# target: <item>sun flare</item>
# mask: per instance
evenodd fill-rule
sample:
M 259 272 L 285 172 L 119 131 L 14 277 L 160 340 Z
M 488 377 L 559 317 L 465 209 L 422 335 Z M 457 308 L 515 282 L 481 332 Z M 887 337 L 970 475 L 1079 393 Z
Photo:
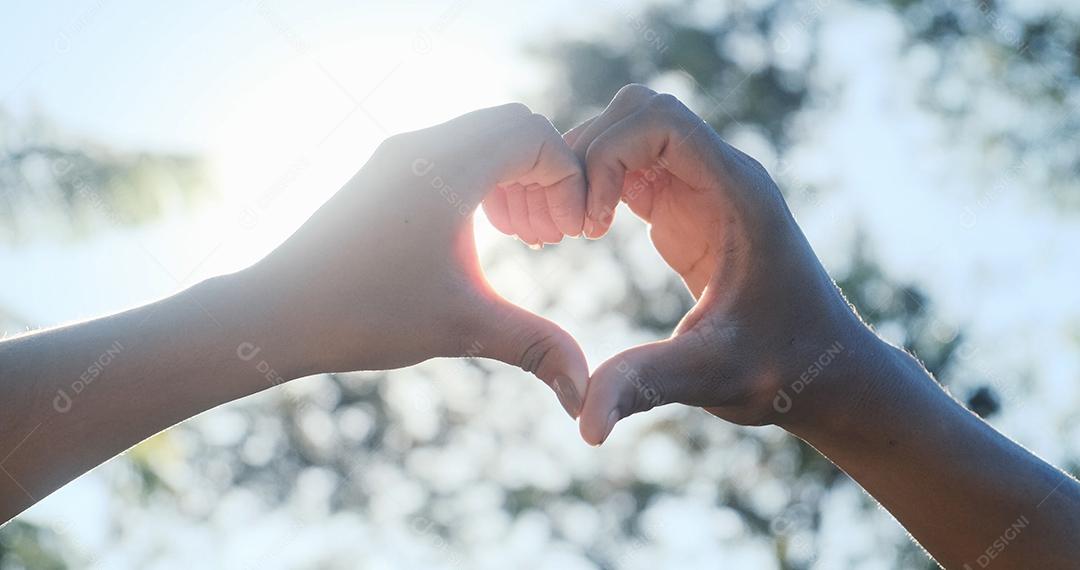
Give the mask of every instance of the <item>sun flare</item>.
M 205 272 L 234 268 L 250 263 L 282 241 L 350 177 L 383 139 L 392 134 L 429 126 L 474 109 L 513 100 L 513 91 L 504 83 L 509 74 L 492 71 L 492 66 L 502 64 L 477 48 L 447 38 L 434 49 L 417 38 L 413 49 L 402 59 L 372 57 L 387 51 L 382 47 L 388 39 L 370 36 L 328 46 L 288 59 L 235 100 L 216 130 L 211 163 L 224 202 L 201 224 L 207 232 L 232 234 Z M 478 217 L 477 245 L 482 251 L 494 234 L 482 213 Z

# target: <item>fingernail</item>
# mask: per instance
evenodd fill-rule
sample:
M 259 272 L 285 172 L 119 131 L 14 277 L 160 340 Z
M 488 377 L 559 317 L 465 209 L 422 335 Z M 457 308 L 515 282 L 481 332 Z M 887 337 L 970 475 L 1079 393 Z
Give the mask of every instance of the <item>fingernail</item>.
M 595 223 L 592 219 L 586 218 L 583 229 L 583 235 L 587 238 L 592 238 L 593 234 L 595 230 Z
M 581 399 L 575 385 L 571 379 L 567 376 L 559 375 L 553 381 L 552 386 L 562 406 L 572 419 L 577 419 L 581 405 Z
M 535 250 L 541 250 L 543 246 L 542 242 L 538 242 L 534 243 L 528 243 L 526 244 L 530 249 Z
M 608 415 L 605 429 L 604 434 L 600 441 L 600 444 L 604 443 L 609 436 L 618 420 L 620 419 L 620 415 L 618 409 L 613 409 Z

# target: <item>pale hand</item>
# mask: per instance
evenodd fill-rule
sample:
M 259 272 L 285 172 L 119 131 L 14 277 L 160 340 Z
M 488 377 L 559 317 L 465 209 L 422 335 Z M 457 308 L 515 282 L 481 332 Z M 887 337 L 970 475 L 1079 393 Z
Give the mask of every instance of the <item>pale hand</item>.
M 568 413 L 576 417 L 588 376 L 586 360 L 576 341 L 560 327 L 503 299 L 488 285 L 478 262 L 473 233 L 473 213 L 484 197 L 501 187 L 529 187 L 556 207 L 558 223 L 569 232 L 581 227 L 585 199 L 584 178 L 580 163 L 548 120 L 518 103 L 473 112 L 432 128 L 394 136 L 382 144 L 362 170 L 283 245 L 249 271 L 250 282 L 273 283 L 266 297 L 268 307 L 280 313 L 280 322 L 294 332 L 295 341 L 287 357 L 302 368 L 298 373 L 401 368 L 435 357 L 491 357 L 531 371 L 555 389 Z

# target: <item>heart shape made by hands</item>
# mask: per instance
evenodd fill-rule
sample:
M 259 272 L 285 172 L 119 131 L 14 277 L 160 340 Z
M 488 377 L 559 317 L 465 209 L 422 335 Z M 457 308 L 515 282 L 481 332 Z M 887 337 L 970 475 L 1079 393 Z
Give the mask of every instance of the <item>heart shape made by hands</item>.
M 604 111 L 562 137 L 582 166 L 587 182 L 583 235 L 600 239 L 609 229 L 620 201 L 647 224 L 651 241 L 670 268 L 681 277 L 696 302 L 667 339 L 628 348 L 599 365 L 589 380 L 580 416 L 582 436 L 590 443 L 601 444 L 619 419 L 669 402 L 697 406 L 739 425 L 773 423 L 791 408 L 780 401 L 786 379 L 800 377 L 796 362 L 810 362 L 848 341 L 852 313 L 814 254 L 791 215 L 777 186 L 758 162 L 723 141 L 709 126 L 674 97 L 637 85 L 623 87 Z M 530 244 L 558 241 L 561 236 L 545 217 L 565 214 L 558 203 L 544 202 L 544 186 L 500 185 L 484 199 L 484 210 L 495 227 Z M 825 347 L 820 339 L 832 339 L 832 345 Z

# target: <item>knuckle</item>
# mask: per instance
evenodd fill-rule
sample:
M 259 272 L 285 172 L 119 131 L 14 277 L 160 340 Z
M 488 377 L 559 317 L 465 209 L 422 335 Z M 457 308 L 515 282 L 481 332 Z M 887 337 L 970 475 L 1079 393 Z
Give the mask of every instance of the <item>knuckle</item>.
M 446 124 L 454 126 L 443 134 L 444 138 L 459 138 L 476 143 L 485 144 L 496 138 L 498 133 L 517 127 L 522 120 L 528 119 L 532 112 L 528 106 L 519 102 L 511 102 L 470 112 Z
M 429 174 L 436 164 L 442 161 L 425 150 L 418 144 L 413 133 L 405 133 L 392 135 L 381 142 L 371 156 L 367 163 L 378 169 L 380 176 L 386 176 L 396 179 L 404 179 L 413 176 L 421 176 Z
M 519 102 L 512 102 L 485 108 L 465 114 L 461 117 L 471 122 L 474 128 L 479 125 L 498 123 L 513 122 L 527 117 L 532 114 L 531 109 L 523 103 Z
M 521 353 L 518 364 L 520 368 L 531 373 L 536 374 L 539 370 L 547 358 L 557 346 L 557 341 L 555 335 L 549 332 L 541 331 L 532 331 L 524 335 L 522 339 L 522 345 L 524 348 Z
M 598 220 L 608 224 L 613 218 L 618 206 L 618 201 L 601 204 L 590 209 L 588 213 L 589 217 L 594 220 Z
M 612 141 L 606 137 L 597 137 L 585 150 L 585 161 L 586 165 L 596 165 L 603 164 L 610 155 L 612 146 Z
M 526 125 L 535 132 L 540 134 L 544 134 L 549 132 L 553 132 L 557 133 L 549 119 L 544 115 L 537 113 L 530 113 L 530 115 L 525 118 Z
M 532 114 L 532 110 L 525 104 L 520 102 L 513 102 L 495 107 L 492 109 L 510 116 L 524 117 Z
M 669 93 L 661 93 L 655 95 L 649 102 L 650 108 L 658 112 L 665 114 L 683 116 L 689 111 L 683 103 L 676 97 Z
M 628 401 L 632 412 L 639 412 L 648 410 L 668 403 L 664 388 L 664 378 L 656 368 L 648 363 L 638 366 L 627 366 L 620 369 L 624 381 L 631 391 L 631 396 Z
M 763 164 L 757 159 L 744 153 L 748 171 L 755 177 L 756 184 L 766 189 L 772 189 L 769 187 L 775 187 L 775 182 Z
M 646 111 L 647 121 L 651 129 L 669 130 L 687 128 L 703 121 L 679 99 L 674 95 L 667 93 L 656 94 L 649 102 Z M 701 136 L 706 130 L 694 129 L 694 132 Z
M 619 178 L 622 173 L 622 163 L 619 157 L 619 151 L 615 142 L 604 139 L 598 139 L 595 144 L 591 145 L 586 152 L 585 161 L 586 178 L 589 182 L 589 203 L 592 204 L 594 199 L 617 201 L 621 190 L 621 183 Z M 618 205 L 613 203 L 612 207 Z
M 620 107 L 634 107 L 648 102 L 652 97 L 656 95 L 655 91 L 644 85 L 636 83 L 631 83 L 623 87 L 618 91 L 613 99 L 613 104 Z
M 376 149 L 375 154 L 381 156 L 395 156 L 401 153 L 401 152 L 405 146 L 404 135 L 402 134 L 396 134 L 388 137 L 381 142 Z
M 529 112 L 527 114 L 515 117 L 508 122 L 505 128 L 514 134 L 508 137 L 497 137 L 491 142 L 499 148 L 504 148 L 509 144 L 520 151 L 535 151 L 540 149 L 541 143 L 546 141 L 549 136 L 558 136 L 557 132 L 547 118 L 541 114 Z
M 374 156 L 394 161 L 421 159 L 429 159 L 433 157 L 420 156 L 424 154 L 420 140 L 420 136 L 419 132 L 407 132 L 392 135 L 383 140 L 376 149 Z

